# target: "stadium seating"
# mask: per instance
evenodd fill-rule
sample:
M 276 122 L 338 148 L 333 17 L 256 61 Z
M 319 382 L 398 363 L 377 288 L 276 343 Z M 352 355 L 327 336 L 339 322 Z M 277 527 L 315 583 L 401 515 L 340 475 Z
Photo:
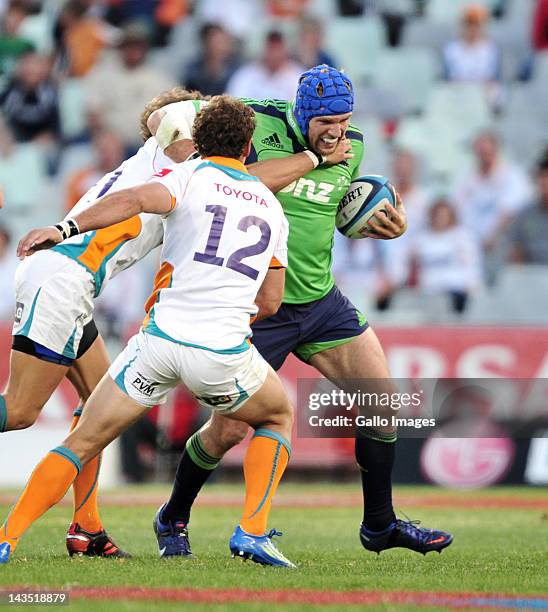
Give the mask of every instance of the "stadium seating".
M 461 171 L 469 164 L 470 154 L 468 148 L 464 145 L 468 144 L 467 138 L 470 134 L 461 133 L 457 125 L 444 121 L 434 116 L 422 118 L 407 118 L 402 121 L 398 129 L 395 140 L 396 144 L 401 147 L 412 151 L 420 156 L 426 162 L 426 176 L 437 186 L 448 186 Z
M 45 13 L 39 13 L 39 14 L 27 16 L 22 23 L 19 31 L 19 35 L 31 41 L 38 52 L 45 54 L 49 53 L 53 50 L 52 29 L 52 23 Z
M 336 15 L 336 3 L 332 0 L 316 0 L 312 2 L 308 8 L 310 13 L 311 14 L 325 21 L 331 21 Z
M 469 134 L 474 133 L 492 120 L 486 98 L 484 86 L 478 84 L 468 83 L 443 83 L 438 85 L 433 89 L 426 108 L 426 114 L 431 118 L 448 123 L 448 116 L 451 120 L 450 123 L 458 126 L 459 131 Z
M 384 30 L 380 20 L 372 17 L 365 18 L 359 17 L 337 17 L 329 25 L 326 35 L 326 46 L 338 59 L 340 64 L 357 84 L 369 83 L 377 70 L 377 62 L 385 42 Z
M 493 288 L 489 291 L 483 291 L 473 298 L 464 318 L 467 323 L 482 324 L 531 324 L 544 325 L 548 324 L 548 267 L 540 265 L 513 265 L 505 268 L 501 271 Z
M 455 22 L 461 14 L 464 7 L 471 4 L 470 0 L 429 0 L 426 6 L 426 13 L 428 18 L 439 21 Z M 476 4 L 481 4 L 491 11 L 501 0 L 476 0 Z M 525 0 L 517 0 L 522 2 Z
M 421 47 L 430 49 L 440 54 L 445 44 L 457 34 L 457 27 L 455 23 L 442 21 L 438 22 L 425 18 L 417 18 L 409 21 L 405 27 L 402 41 L 403 47 Z
M 59 102 L 61 126 L 61 132 L 65 142 L 69 142 L 82 136 L 86 131 L 86 122 L 84 94 L 81 80 L 77 79 L 67 79 L 59 83 Z
M 6 223 L 15 236 L 20 236 L 28 227 L 34 223 L 34 219 L 48 206 L 44 198 L 43 190 L 46 179 L 46 164 L 44 154 L 38 146 L 31 144 L 18 144 L 9 158 L 0 157 L 0 182 L 6 198 L 6 207 L 2 215 L 2 223 Z
M 508 19 L 492 22 L 489 27 L 489 33 L 502 52 L 502 76 L 505 81 L 514 81 L 519 75 L 524 63 L 529 57 L 531 52 L 530 39 L 530 21 L 514 22 Z
M 530 24 L 532 21 L 533 13 L 536 3 L 534 0 L 508 0 L 507 3 L 508 7 L 505 18 L 510 22 L 516 25 L 523 24 Z
M 356 102 L 355 111 L 356 114 L 368 113 L 382 120 L 390 120 L 402 116 L 405 112 L 405 102 L 402 93 L 394 90 L 375 86 L 358 86 L 356 89 L 356 94 L 355 98 Z
M 541 53 L 537 53 L 534 60 L 533 73 L 533 81 L 540 87 L 546 89 L 548 82 L 548 51 L 546 51 Z
M 358 126 L 364 132 L 364 143 L 365 147 L 364 160 L 362 164 L 362 172 L 369 174 L 386 174 L 389 170 L 388 150 L 384 140 L 382 124 L 380 121 L 369 115 L 362 115 L 358 113 L 353 118 L 352 123 Z
M 541 127 L 536 123 L 532 117 L 525 117 L 512 116 L 504 117 L 498 124 L 498 129 L 502 137 L 503 143 L 508 154 L 527 168 L 532 168 L 542 151 L 548 144 L 548 124 L 544 123 Z
M 373 81 L 376 86 L 392 91 L 400 96 L 403 101 L 404 112 L 416 112 L 424 109 L 434 83 L 440 72 L 440 67 L 434 53 L 430 49 L 416 48 L 396 48 L 383 51 L 378 59 Z
M 446 294 L 426 294 L 417 289 L 409 288 L 404 288 L 397 291 L 393 296 L 390 309 L 382 312 L 376 312 L 374 316 L 375 324 L 384 325 L 426 325 L 451 322 L 456 319 L 456 315 L 451 312 L 449 298 Z

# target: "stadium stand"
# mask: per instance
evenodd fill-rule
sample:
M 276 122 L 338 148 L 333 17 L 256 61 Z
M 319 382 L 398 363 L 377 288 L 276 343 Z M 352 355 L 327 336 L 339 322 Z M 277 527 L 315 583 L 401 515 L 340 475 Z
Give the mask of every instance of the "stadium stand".
M 507 159 L 518 161 L 526 171 L 531 171 L 548 142 L 548 52 L 534 51 L 533 26 L 540 0 L 479 0 L 492 17 L 486 27 L 489 36 L 500 50 L 502 58 L 501 80 L 495 93 L 489 85 L 443 82 L 443 48 L 460 33 L 463 11 L 471 2 L 464 0 L 365 0 L 351 17 L 340 14 L 346 3 L 327 0 L 309 0 L 305 5 L 306 13 L 324 21 L 325 48 L 354 80 L 357 93 L 353 122 L 365 132 L 366 154 L 362 171 L 389 174 L 395 148 L 404 147 L 417 155 L 421 166 L 420 185 L 433 198 L 450 193 L 455 180 L 473 164 L 472 143 L 477 133 L 488 126 L 501 136 Z M 30 41 L 37 50 L 48 54 L 59 98 L 60 134 L 46 144 L 36 139 L 24 144 L 12 144 L 9 133 L 0 129 L 0 182 L 6 199 L 0 222 L 11 230 L 15 239 L 26 227 L 50 220 L 62 211 L 67 179 L 94 159 L 91 143 L 94 127 L 87 121 L 85 79 L 70 76 L 58 43 L 57 24 L 67 0 L 46 0 L 32 3 L 17 33 Z M 231 6 L 246 6 L 240 2 L 193 1 L 175 24 L 162 25 L 162 32 L 146 10 L 146 23 L 153 46 L 148 53 L 147 66 L 158 75 L 166 73 L 166 81 L 183 83 L 185 68 L 198 52 L 200 27 L 206 22 L 224 19 Z M 541 266 L 536 277 L 526 266 L 507 269 L 502 260 L 496 284 L 471 297 L 469 309 L 461 320 L 485 323 L 496 309 L 506 322 L 540 321 L 548 309 L 533 307 L 543 286 Z M 265 33 L 274 29 L 283 32 L 291 49 L 296 50 L 299 22 L 294 19 L 273 17 L 268 3 L 258 3 L 252 12 L 232 13 L 227 26 L 233 34 L 242 61 L 256 60 L 262 51 Z M 88 14 L 108 26 L 110 47 L 103 52 L 103 61 L 113 54 L 121 33 L 134 24 L 136 4 L 121 0 L 113 11 L 109 3 L 95 5 Z M 402 295 L 396 295 L 388 311 L 379 313 L 380 320 L 426 321 L 426 308 L 414 308 L 424 300 L 413 286 L 405 286 Z M 455 321 L 445 298 L 431 302 L 434 319 Z M 511 298 L 508 278 L 531 294 L 519 309 Z M 399 35 L 394 38 L 390 21 L 385 15 L 398 16 Z M 497 300 L 507 300 L 507 308 L 492 308 Z M 2 86 L 6 86 L 12 75 L 3 75 Z M 0 13 L 10 4 L 1 3 Z

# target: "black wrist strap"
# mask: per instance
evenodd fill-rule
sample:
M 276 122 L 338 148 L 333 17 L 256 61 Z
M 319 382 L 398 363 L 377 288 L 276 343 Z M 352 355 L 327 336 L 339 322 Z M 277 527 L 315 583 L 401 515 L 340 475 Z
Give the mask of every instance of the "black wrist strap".
M 72 219 L 68 219 L 53 226 L 59 231 L 61 235 L 63 240 L 65 240 L 71 237 L 78 235 L 80 231 L 76 222 Z

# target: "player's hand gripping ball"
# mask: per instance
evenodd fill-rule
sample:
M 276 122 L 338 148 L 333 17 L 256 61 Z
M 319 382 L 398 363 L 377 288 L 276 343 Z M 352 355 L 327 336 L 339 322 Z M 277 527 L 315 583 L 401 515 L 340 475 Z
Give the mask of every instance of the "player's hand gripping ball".
M 398 237 L 405 232 L 407 226 L 405 211 L 398 195 L 394 187 L 387 178 L 379 175 L 367 175 L 358 178 L 352 182 L 347 192 L 340 202 L 337 210 L 336 221 L 336 227 L 345 236 L 352 239 L 371 237 L 383 239 L 390 239 Z

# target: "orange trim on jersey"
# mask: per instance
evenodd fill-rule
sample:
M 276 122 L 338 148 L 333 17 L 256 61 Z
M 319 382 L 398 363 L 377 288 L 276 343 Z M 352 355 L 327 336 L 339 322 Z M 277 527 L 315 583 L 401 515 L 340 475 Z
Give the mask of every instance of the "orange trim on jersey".
M 150 318 L 150 313 L 154 304 L 155 304 L 158 298 L 158 295 L 161 290 L 170 286 L 174 269 L 173 265 L 168 262 L 163 262 L 155 276 L 153 286 L 153 292 L 147 300 L 145 304 L 145 308 L 146 316 L 143 322 L 143 326 L 146 326 Z
M 273 255 L 270 262 L 269 269 L 279 269 L 287 267 L 285 266 L 274 256 Z
M 174 196 L 170 194 L 171 198 L 170 212 L 173 211 L 176 205 L 177 201 L 175 197 L 176 196 Z
M 245 165 L 240 161 L 236 159 L 222 156 L 212 156 L 204 158 L 203 157 L 204 161 L 210 161 L 213 163 L 224 166 L 227 166 L 245 173 L 249 173 Z
M 98 230 L 90 241 L 86 249 L 78 258 L 80 262 L 93 272 L 98 272 L 105 259 L 110 255 L 124 242 L 132 239 L 136 237 L 140 234 L 142 227 L 142 222 L 139 216 L 134 217 L 116 224 L 109 227 Z

